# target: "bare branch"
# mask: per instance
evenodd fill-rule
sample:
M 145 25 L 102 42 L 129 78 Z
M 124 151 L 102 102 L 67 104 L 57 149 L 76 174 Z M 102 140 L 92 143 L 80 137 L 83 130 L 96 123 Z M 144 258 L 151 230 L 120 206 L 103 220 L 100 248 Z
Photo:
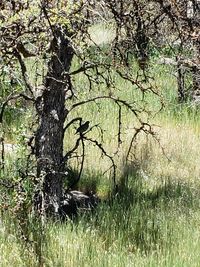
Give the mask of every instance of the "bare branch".
M 101 143 L 100 143 L 96 140 L 91 139 L 93 138 L 89 138 L 85 136 L 83 136 L 83 139 L 92 143 L 99 148 L 103 155 L 107 157 L 111 162 L 112 163 L 111 167 L 113 170 L 113 186 L 116 187 L 116 168 L 117 168 L 115 163 L 113 157 L 109 155 L 103 147 Z
M 81 124 L 82 118 L 81 117 L 78 117 L 73 119 L 64 127 L 63 131 L 64 129 L 64 133 L 74 122 L 79 121 Z
M 76 181 L 75 179 L 69 187 L 68 186 L 67 192 L 70 188 L 71 190 L 80 180 L 82 173 L 84 165 L 85 153 L 85 145 L 83 139 L 84 138 L 81 138 L 82 150 L 82 154 L 81 159 L 82 157 L 81 163 L 80 170 L 78 175 L 76 179 Z
M 118 135 L 117 133 L 118 139 L 118 149 L 122 143 L 121 136 L 121 132 L 122 118 L 122 108 L 120 104 L 118 103 L 119 110 L 118 117 Z
M 87 63 L 89 64 L 85 64 L 78 69 L 73 71 L 68 74 L 70 75 L 74 75 L 78 74 L 82 72 L 84 72 L 89 69 L 94 69 L 95 67 L 99 67 L 100 66 L 99 62 L 98 64 L 92 63 Z
M 79 146 L 80 142 L 82 138 L 82 136 L 80 136 L 77 140 L 75 145 L 72 149 L 67 152 L 63 158 L 62 163 L 61 165 L 65 163 L 77 149 Z
M 94 101 L 99 100 L 106 99 L 114 101 L 117 104 L 122 104 L 124 106 L 134 114 L 138 119 L 140 121 L 139 115 L 138 115 L 140 111 L 136 109 L 136 108 L 132 106 L 134 104 L 130 104 L 124 100 L 117 98 L 116 98 L 112 96 L 99 96 L 86 100 L 84 100 L 80 102 L 74 104 L 69 111 L 70 112 L 75 108 L 84 104 L 90 103 L 92 102 L 96 102 Z
M 23 79 L 27 88 L 33 96 L 33 87 L 30 82 L 28 78 L 26 65 L 17 49 L 15 49 L 14 52 L 15 57 L 18 59 L 21 69 L 22 73 Z

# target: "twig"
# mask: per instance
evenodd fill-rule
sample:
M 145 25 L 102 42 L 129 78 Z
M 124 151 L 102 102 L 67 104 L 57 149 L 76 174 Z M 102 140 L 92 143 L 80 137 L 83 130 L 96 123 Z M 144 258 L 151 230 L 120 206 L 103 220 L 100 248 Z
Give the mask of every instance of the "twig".
M 112 156 L 111 156 L 106 152 L 101 143 L 100 143 L 96 140 L 91 139 L 93 138 L 89 138 L 85 136 L 83 136 L 83 139 L 92 143 L 99 148 L 103 155 L 107 157 L 111 162 L 112 163 L 111 167 L 113 170 L 113 184 L 115 188 L 116 185 L 116 165 Z
M 122 143 L 121 137 L 121 133 L 122 119 L 122 108 L 120 104 L 118 103 L 119 110 L 118 113 L 119 111 L 118 116 L 118 135 L 117 133 L 118 139 L 118 149 Z
M 14 53 L 13 51 L 15 57 L 18 59 L 21 69 L 23 78 L 24 81 L 26 86 L 32 95 L 33 95 L 33 87 L 28 79 L 27 73 L 27 69 L 25 63 L 22 58 L 20 54 L 17 49 L 14 49 Z
M 67 192 L 70 188 L 71 190 L 80 180 L 82 173 L 84 164 L 85 154 L 85 145 L 83 139 L 84 138 L 81 138 L 82 150 L 82 158 L 80 170 L 78 176 L 76 180 L 72 182 L 72 184 L 68 187 Z
M 75 108 L 84 104 L 85 104 L 92 102 L 96 102 L 94 101 L 99 100 L 106 99 L 111 100 L 118 104 L 122 104 L 123 105 L 129 110 L 137 117 L 139 121 L 141 121 L 138 116 L 139 110 L 136 110 L 136 109 L 132 107 L 132 105 L 124 100 L 117 98 L 116 98 L 112 96 L 98 96 L 90 99 L 84 100 L 80 102 L 76 103 L 73 105 L 72 106 L 70 110 L 69 108 L 69 112 L 70 112 Z
M 81 117 L 78 117 L 73 119 L 64 127 L 63 131 L 64 129 L 64 133 L 74 122 L 79 121 L 81 124 L 82 118 Z

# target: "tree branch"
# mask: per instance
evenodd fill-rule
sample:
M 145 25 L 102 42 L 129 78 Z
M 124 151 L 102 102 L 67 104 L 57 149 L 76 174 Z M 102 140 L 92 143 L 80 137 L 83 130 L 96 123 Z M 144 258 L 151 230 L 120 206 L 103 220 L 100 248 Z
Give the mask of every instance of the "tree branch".
M 80 180 L 82 173 L 84 164 L 85 154 L 85 145 L 83 139 L 84 138 L 81 138 L 82 150 L 82 158 L 80 170 L 78 176 L 76 180 L 72 182 L 72 184 L 68 187 L 67 192 L 70 188 L 71 190 Z
M 96 102 L 94 101 L 99 100 L 106 99 L 114 101 L 117 104 L 122 104 L 124 106 L 129 110 L 137 117 L 140 122 L 141 122 L 140 118 L 138 117 L 138 113 L 141 111 L 134 109 L 136 108 L 133 108 L 131 104 L 126 102 L 125 100 L 119 99 L 112 96 L 99 96 L 86 100 L 84 100 L 80 102 L 76 103 L 73 105 L 72 106 L 70 110 L 69 108 L 69 112 L 70 112 L 75 108 L 84 104 L 86 104 L 92 102 Z
M 99 148 L 103 155 L 107 157 L 111 162 L 112 163 L 111 168 L 113 168 L 113 184 L 115 188 L 116 185 L 116 165 L 112 156 L 111 156 L 106 152 L 101 143 L 100 143 L 96 140 L 91 139 L 93 138 L 89 138 L 84 135 L 85 136 L 82 136 L 83 139 L 92 143 Z
M 26 86 L 32 95 L 33 95 L 33 87 L 30 82 L 27 75 L 27 69 L 25 63 L 22 58 L 18 50 L 16 48 L 14 51 L 14 55 L 18 60 L 21 68 L 23 79 L 25 83 Z
M 63 128 L 64 132 L 75 122 L 78 121 L 81 123 L 82 119 L 82 117 L 78 117 L 73 119 L 64 127 L 64 130 Z
M 76 150 L 79 146 L 80 142 L 82 138 L 82 136 L 80 136 L 77 140 L 75 145 L 72 149 L 67 152 L 63 158 L 61 165 L 65 163 L 73 153 L 75 150 L 76 152 Z

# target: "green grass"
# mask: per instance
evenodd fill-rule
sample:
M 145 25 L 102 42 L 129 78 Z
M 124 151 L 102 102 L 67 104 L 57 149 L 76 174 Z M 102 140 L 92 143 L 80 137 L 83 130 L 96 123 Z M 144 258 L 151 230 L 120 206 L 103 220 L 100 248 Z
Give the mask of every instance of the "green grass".
M 110 166 L 110 162 L 106 158 L 102 159 L 100 151 L 87 143 L 86 150 L 85 169 L 78 188 L 84 191 L 91 190 L 95 192 L 101 197 L 102 201 L 96 211 L 91 214 L 82 214 L 74 221 L 62 222 L 47 222 L 44 231 L 44 236 L 40 234 L 37 223 L 31 218 L 27 219 L 29 234 L 32 243 L 27 246 L 19 237 L 20 228 L 15 219 L 4 212 L 0 218 L 0 266 L 46 266 L 67 266 L 74 267 L 81 266 L 109 267 L 146 266 L 150 267 L 195 266 L 200 266 L 200 230 L 199 226 L 200 218 L 200 150 L 200 135 L 199 110 L 188 103 L 184 104 L 177 104 L 177 91 L 173 68 L 153 64 L 151 72 L 156 75 L 156 82 L 159 94 L 161 93 L 165 107 L 149 121 L 154 124 L 160 143 L 156 142 L 152 137 L 141 134 L 138 138 L 135 146 L 132 150 L 134 156 L 130 157 L 130 166 L 125 166 L 124 159 L 135 127 L 139 124 L 124 107 L 123 111 L 122 136 L 123 144 L 115 158 L 118 165 L 117 174 L 117 179 L 120 186 L 120 192 L 115 199 L 109 199 L 111 181 L 109 173 L 102 175 Z M 104 132 L 104 146 L 112 156 L 117 148 L 117 120 L 118 110 L 110 100 L 103 102 L 86 104 L 75 110 L 70 115 L 69 120 L 75 116 L 82 116 L 84 120 L 91 120 L 91 125 L 100 124 Z M 152 115 L 160 109 L 160 99 L 152 93 L 146 93 L 143 103 L 141 92 L 127 82 L 126 83 L 116 74 L 113 78 L 117 88 L 114 94 L 128 101 L 136 101 L 140 105 L 152 110 Z M 80 101 L 86 98 L 98 95 L 105 89 L 102 85 L 96 86 L 93 91 L 86 90 L 88 82 L 82 75 L 78 75 L 75 84 Z M 16 142 L 15 137 L 21 135 L 26 125 L 26 121 L 13 125 L 7 113 L 7 138 L 12 142 Z M 14 157 L 7 161 L 7 175 L 12 179 L 17 177 L 17 169 L 12 167 L 22 164 Z M 65 137 L 65 150 L 73 146 L 75 129 L 71 127 Z M 39 265 L 38 264 L 38 248 L 43 254 Z M 90 134 L 91 137 L 98 136 L 98 130 L 94 129 Z M 104 32 L 105 44 L 110 37 L 110 33 Z M 10 135 L 11 129 L 16 131 Z M 145 120 L 147 115 L 142 114 Z M 77 167 L 74 161 L 72 166 Z M 97 25 L 95 30 L 100 30 Z
M 199 235 L 199 193 L 197 188 L 190 188 L 189 185 L 167 183 L 161 187 L 150 191 L 143 187 L 140 181 L 132 181 L 119 197 L 112 201 L 102 203 L 93 215 L 84 215 L 74 222 L 62 223 L 49 223 L 46 227 L 46 241 L 43 245 L 42 250 L 42 259 L 45 266 L 135 266 L 198 266 L 199 258 L 199 250 L 200 246 Z M 25 249 L 10 229 L 12 227 L 11 222 L 5 221 L 6 229 L 1 225 L 0 237 L 1 243 L 1 266 L 36 266 L 37 260 L 34 253 Z

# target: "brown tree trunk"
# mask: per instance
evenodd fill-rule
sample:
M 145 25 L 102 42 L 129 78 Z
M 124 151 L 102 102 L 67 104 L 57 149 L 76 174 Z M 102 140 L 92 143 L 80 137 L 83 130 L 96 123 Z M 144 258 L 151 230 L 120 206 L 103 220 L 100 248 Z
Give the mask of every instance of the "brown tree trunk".
M 186 96 L 185 79 L 185 73 L 183 63 L 182 65 L 178 59 L 177 64 L 177 75 L 178 91 L 178 102 L 181 103 L 185 102 L 186 101 L 186 97 L 188 96 Z
M 39 196 L 37 199 L 37 208 L 42 208 L 46 215 L 54 215 L 58 213 L 63 192 L 63 176 L 64 168 L 62 163 L 63 157 L 63 144 L 64 132 L 63 128 L 67 113 L 65 106 L 65 98 L 68 85 L 66 73 L 70 68 L 73 56 L 73 50 L 68 39 L 69 35 L 65 28 L 57 27 L 54 30 L 54 38 L 51 44 L 52 55 L 48 67 L 48 71 L 44 83 L 44 87 L 37 99 L 36 104 L 36 108 L 39 120 L 39 124 L 36 133 L 35 144 L 37 164 L 37 176 L 41 186 Z
M 194 47 L 195 51 L 195 60 L 196 66 L 194 66 L 192 70 L 193 80 L 193 93 L 192 91 L 193 100 L 199 100 L 196 102 L 199 102 L 200 92 L 200 54 L 200 37 L 197 35 L 193 42 Z M 194 13 L 193 17 L 198 25 L 199 25 L 200 21 L 200 1 L 198 0 L 195 2 L 193 2 L 193 9 Z
M 193 82 L 192 95 L 192 100 L 199 103 L 200 95 L 200 68 L 196 66 L 194 68 L 193 66 L 192 73 Z

